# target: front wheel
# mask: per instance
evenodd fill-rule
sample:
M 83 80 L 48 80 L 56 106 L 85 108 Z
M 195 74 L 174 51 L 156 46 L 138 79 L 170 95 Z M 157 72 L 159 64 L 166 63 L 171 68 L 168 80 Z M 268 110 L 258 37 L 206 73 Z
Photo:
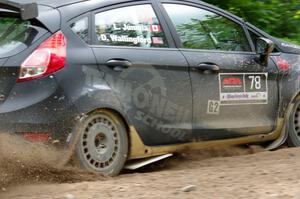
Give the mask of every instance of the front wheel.
M 299 147 L 300 145 L 300 100 L 297 100 L 289 118 L 289 122 L 288 124 L 289 126 L 288 131 L 288 135 L 287 142 L 290 147 Z
M 123 167 L 127 158 L 128 148 L 128 140 L 126 130 L 124 123 L 121 118 L 117 115 L 111 112 L 104 110 L 100 110 L 102 111 L 97 111 L 88 116 L 81 124 L 79 130 L 79 137 L 76 149 L 76 158 L 81 166 L 89 171 L 102 173 L 109 176 L 115 176 L 119 174 Z

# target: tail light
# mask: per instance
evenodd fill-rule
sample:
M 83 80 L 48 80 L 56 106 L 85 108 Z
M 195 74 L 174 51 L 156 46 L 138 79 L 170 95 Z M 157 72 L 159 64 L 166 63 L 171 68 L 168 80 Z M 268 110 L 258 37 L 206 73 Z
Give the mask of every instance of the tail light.
M 17 82 L 22 82 L 36 79 L 47 76 L 61 69 L 65 66 L 67 43 L 66 39 L 63 33 L 60 30 L 44 42 L 25 60 L 21 66 L 19 77 Z

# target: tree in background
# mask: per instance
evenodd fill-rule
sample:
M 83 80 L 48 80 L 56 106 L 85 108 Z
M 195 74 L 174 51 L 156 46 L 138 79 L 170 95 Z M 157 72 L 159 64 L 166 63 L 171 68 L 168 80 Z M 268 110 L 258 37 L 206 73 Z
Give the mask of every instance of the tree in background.
M 202 0 L 208 3 L 212 4 L 229 11 L 243 18 L 247 21 L 251 23 L 259 28 L 276 37 L 282 38 L 289 41 L 300 44 L 300 0 Z

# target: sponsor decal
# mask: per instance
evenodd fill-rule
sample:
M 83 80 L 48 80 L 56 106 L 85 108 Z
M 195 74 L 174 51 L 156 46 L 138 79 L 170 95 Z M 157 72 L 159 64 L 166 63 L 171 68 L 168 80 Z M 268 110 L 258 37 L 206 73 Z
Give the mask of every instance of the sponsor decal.
M 227 77 L 229 78 L 224 78 L 222 84 L 223 86 L 228 88 L 229 87 L 239 87 L 239 88 L 243 86 L 243 82 L 241 78 L 239 77 Z
M 267 83 L 268 75 L 267 73 L 234 73 L 230 74 L 228 73 L 219 74 L 220 98 L 220 105 L 230 105 L 263 104 L 268 104 L 268 87 Z

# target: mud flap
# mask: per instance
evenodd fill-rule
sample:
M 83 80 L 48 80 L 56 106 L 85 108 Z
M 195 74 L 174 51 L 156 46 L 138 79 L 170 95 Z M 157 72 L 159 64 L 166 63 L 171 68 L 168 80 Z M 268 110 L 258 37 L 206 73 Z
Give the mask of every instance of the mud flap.
M 290 115 L 295 105 L 294 103 L 290 105 L 288 109 L 287 113 L 284 120 L 284 128 L 283 126 L 282 131 L 280 137 L 274 141 L 264 149 L 268 150 L 273 150 L 279 147 L 284 144 L 288 136 L 289 122 L 288 123 Z
M 166 154 L 164 155 L 153 157 L 142 159 L 134 160 L 133 162 L 126 164 L 124 168 L 128 170 L 135 170 L 141 168 L 145 166 L 162 160 L 170 157 L 174 155 L 172 154 Z

